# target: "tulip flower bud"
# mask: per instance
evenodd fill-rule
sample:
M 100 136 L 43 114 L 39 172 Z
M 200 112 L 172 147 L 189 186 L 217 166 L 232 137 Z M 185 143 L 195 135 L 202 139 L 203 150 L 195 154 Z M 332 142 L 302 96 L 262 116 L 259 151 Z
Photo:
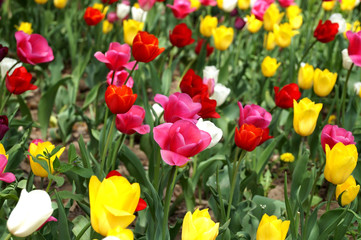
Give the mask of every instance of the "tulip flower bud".
M 282 19 L 284 14 L 285 13 L 280 13 L 279 8 L 278 10 L 276 3 L 275 5 L 274 3 L 270 5 L 264 14 L 264 18 L 263 16 L 264 22 L 264 29 L 267 31 L 273 31 L 273 28 L 275 24 L 278 25 Z
M 266 56 L 262 62 L 261 67 L 262 72 L 265 77 L 270 77 L 274 76 L 277 70 L 281 63 L 277 63 L 277 59 Z
M 227 28 L 227 27 L 223 25 L 219 27 L 215 29 L 214 28 L 212 35 L 213 35 L 215 47 L 219 50 L 222 51 L 226 50 L 230 45 L 233 42 L 234 32 L 233 28 Z
M 59 9 L 63 9 L 66 5 L 68 1 L 69 0 L 54 0 L 54 6 Z
M 138 22 L 144 23 L 146 21 L 147 15 L 148 12 L 147 12 L 140 8 L 138 8 L 134 6 L 131 8 L 132 18 L 132 19 Z
M 353 63 L 348 53 L 348 49 L 343 49 L 341 53 L 342 53 L 342 64 L 344 69 L 350 70 L 351 66 Z
M 20 24 L 18 27 L 16 24 L 15 28 L 19 31 L 22 31 L 27 34 L 29 34 L 29 35 L 33 33 L 32 24 L 29 22 L 20 22 Z
M 314 73 L 314 69 L 313 66 L 306 63 L 301 63 L 301 66 L 298 73 L 298 83 L 299 87 L 305 90 L 311 88 L 313 84 Z
M 194 213 L 188 212 L 187 213 L 184 218 L 182 228 L 182 240 L 195 240 L 199 239 L 206 240 L 215 240 L 218 234 L 219 228 L 219 224 L 212 221 L 207 209 L 202 210 L 196 209 Z
M 314 85 L 313 87 L 314 91 L 318 96 L 323 97 L 329 95 L 333 88 L 336 82 L 337 77 L 337 73 L 333 73 L 326 69 L 323 71 L 317 68 L 314 73 Z
M 339 202 L 341 206 L 344 206 L 349 204 L 356 198 L 358 194 L 360 189 L 360 185 L 356 185 L 356 182 L 353 176 L 351 174 L 343 184 L 341 184 L 337 185 L 336 190 L 336 198 Z
M 216 29 L 218 22 L 218 21 L 217 17 L 213 17 L 209 15 L 208 14 L 205 18 L 201 17 L 200 29 L 200 33 L 204 36 L 206 37 L 210 37 L 211 36 L 214 29 Z
M 296 100 L 294 100 L 294 115 L 293 124 L 295 132 L 302 136 L 308 136 L 312 134 L 316 126 L 317 120 L 320 112 L 322 108 L 323 104 L 320 103 L 316 104 L 309 99 L 307 98 L 303 98 L 298 104 Z
M 283 240 L 286 238 L 290 223 L 288 220 L 284 221 L 277 219 L 277 217 L 273 215 L 271 216 L 266 215 L 268 214 L 264 214 L 259 224 L 257 231 L 257 240 L 265 240 L 269 239 L 272 235 L 272 239 L 276 239 Z
M 0 139 L 1 141 L 8 130 L 9 130 L 8 119 L 6 115 L 0 115 Z
M 255 15 L 252 14 L 251 16 L 247 15 L 246 17 L 247 21 L 246 20 L 247 24 L 246 25 L 249 32 L 254 33 L 258 32 L 262 26 L 263 25 L 263 21 L 258 20 L 255 16 Z
M 341 34 L 346 31 L 346 21 L 342 16 L 340 13 L 335 13 L 331 15 L 329 19 L 332 23 L 337 23 L 339 27 L 338 28 L 338 33 Z
M 123 19 L 127 17 L 126 16 L 130 13 L 130 6 L 126 4 L 122 3 L 118 3 L 116 9 L 116 14 L 119 19 Z

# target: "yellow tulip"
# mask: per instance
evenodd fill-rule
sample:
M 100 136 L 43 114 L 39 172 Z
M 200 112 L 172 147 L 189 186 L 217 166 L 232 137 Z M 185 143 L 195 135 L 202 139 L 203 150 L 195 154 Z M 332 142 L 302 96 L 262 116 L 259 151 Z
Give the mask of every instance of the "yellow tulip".
M 276 46 L 275 39 L 273 32 L 269 32 L 268 34 L 265 34 L 264 43 L 264 47 L 268 50 L 273 50 L 275 47 Z
M 144 25 L 144 23 L 143 22 L 139 22 L 135 20 L 131 19 L 129 19 L 123 21 L 124 39 L 125 43 L 129 44 L 128 45 L 132 46 L 133 42 L 134 39 L 137 33 L 143 29 Z
M 201 17 L 200 28 L 200 32 L 203 36 L 207 37 L 211 37 L 213 32 L 217 27 L 218 21 L 217 17 L 213 17 L 209 15 L 208 14 L 205 18 Z
M 341 184 L 337 185 L 336 190 L 336 197 L 343 207 L 344 206 L 350 204 L 357 196 L 359 192 L 360 188 L 360 185 L 356 185 L 356 182 L 353 176 L 351 174 L 343 184 Z M 339 197 L 341 194 L 341 199 L 339 199 Z
M 69 0 L 54 0 L 54 6 L 59 9 L 63 9 L 66 5 L 68 1 Z
M 294 155 L 291 153 L 290 153 L 286 152 L 288 153 L 283 153 L 280 157 L 281 160 L 285 162 L 293 162 L 295 159 Z
M 113 229 L 108 230 L 108 237 L 112 236 L 113 237 L 117 237 L 118 239 L 125 240 L 134 240 L 134 236 L 132 231 L 128 229 L 124 229 L 120 227 L 117 227 Z
M 298 15 L 300 16 L 293 17 L 289 19 L 289 22 L 292 27 L 292 29 L 298 29 L 302 26 L 303 22 L 303 18 L 302 15 Z
M 259 240 L 267 240 L 272 239 L 283 240 L 286 238 L 290 223 L 290 221 L 289 220 L 283 221 L 279 219 L 277 219 L 277 217 L 273 215 L 271 216 L 266 215 L 268 214 L 264 214 L 258 226 L 256 239 Z
M 274 76 L 277 70 L 281 63 L 277 63 L 277 59 L 266 56 L 262 62 L 261 67 L 262 72 L 265 77 L 270 77 Z
M 355 33 L 356 32 L 357 32 L 361 31 L 361 26 L 360 21 L 356 21 L 351 25 L 350 23 L 346 23 L 346 29 L 344 33 L 343 34 L 345 39 L 347 39 L 346 32 L 351 30 L 351 31 Z
M 284 13 L 280 13 L 280 12 L 276 4 L 272 3 L 267 9 L 265 13 L 264 14 L 264 29 L 267 31 L 273 31 L 273 28 L 276 23 L 278 25 L 283 17 Z
M 46 4 L 48 0 L 36 0 L 34 1 L 38 4 Z
M 37 157 L 38 155 L 42 155 L 37 159 L 40 160 L 46 161 L 46 162 L 51 173 L 55 172 L 54 171 L 53 167 L 53 163 L 56 158 L 59 158 L 64 151 L 66 147 L 63 147 L 56 153 L 50 158 L 50 163 L 48 158 L 44 155 L 44 152 L 51 153 L 55 147 L 51 142 L 38 142 L 37 144 L 33 143 L 30 144 L 29 148 L 29 152 L 32 156 Z M 48 173 L 39 163 L 35 162 L 31 156 L 29 156 L 30 164 L 32 170 L 34 174 L 34 175 L 42 177 L 47 177 Z
M 341 142 L 339 142 L 330 149 L 329 145 L 326 143 L 326 163 L 324 171 L 324 175 L 326 180 L 336 185 L 345 183 L 348 178 L 351 174 L 355 168 L 357 163 L 358 158 L 358 154 L 356 146 L 354 144 L 350 144 L 346 146 Z
M 320 112 L 324 104 L 320 103 L 316 104 L 309 99 L 307 98 L 303 98 L 298 104 L 296 100 L 294 100 L 294 114 L 293 125 L 295 132 L 302 136 L 308 136 L 312 134 L 316 126 L 317 120 Z
M 232 27 L 227 28 L 227 27 L 223 25 L 213 30 L 213 35 L 215 46 L 218 50 L 224 51 L 225 50 L 229 47 L 233 40 L 234 35 L 234 31 Z
M 336 1 L 337 0 L 332 0 L 334 1 L 324 1 L 322 2 L 322 6 L 325 11 L 330 11 L 334 8 Z
M 336 115 L 333 114 L 332 113 L 328 119 L 328 124 L 335 125 L 336 123 L 336 118 L 337 120 Z
M 25 33 L 29 34 L 29 35 L 33 33 L 32 24 L 29 22 L 20 22 L 20 24 L 18 27 L 16 24 L 15 28 L 19 31 L 23 31 Z
M 250 0 L 238 0 L 238 8 L 242 10 L 247 10 L 250 6 Z
M 104 179 L 101 183 L 96 176 L 92 176 L 89 183 L 89 191 L 90 211 L 91 225 L 96 232 L 104 236 L 108 236 L 114 229 L 121 228 L 125 229 L 134 221 L 135 217 L 134 213 L 138 204 L 140 195 L 140 187 L 138 183 L 131 184 L 125 177 L 119 176 L 114 176 Z
M 354 9 L 356 5 L 357 1 L 356 3 L 356 0 L 342 0 L 340 4 L 341 4 L 341 10 L 346 11 L 350 11 Z
M 332 90 L 336 82 L 337 77 L 337 73 L 333 73 L 326 69 L 323 71 L 317 68 L 314 73 L 314 83 L 313 87 L 314 91 L 318 96 L 323 97 L 327 96 Z
M 98 9 L 100 11 L 104 14 L 106 14 L 109 8 L 109 6 L 104 7 L 104 5 L 100 3 L 94 3 L 93 8 Z
M 110 32 L 113 28 L 113 23 L 111 23 L 107 20 L 104 20 L 103 23 L 102 30 L 104 34 L 106 34 Z
M 291 19 L 292 18 L 300 15 L 302 11 L 300 7 L 296 5 L 289 5 L 291 6 L 287 7 L 286 11 L 286 15 L 288 19 Z
M 207 209 L 202 210 L 196 209 L 194 213 L 188 212 L 187 213 L 184 218 L 182 228 L 182 240 L 196 240 L 200 239 L 205 240 L 215 240 L 218 234 L 219 228 L 219 224 L 212 221 Z
M 312 87 L 313 83 L 314 74 L 314 70 L 313 66 L 306 63 L 301 63 L 301 66 L 298 73 L 298 84 L 300 88 L 305 89 L 309 89 Z
M 199 0 L 191 0 L 191 8 L 196 8 L 197 11 L 199 8 L 200 8 L 201 4 Z
M 259 21 L 261 20 L 256 19 L 255 15 L 252 14 L 251 16 L 248 15 L 246 16 L 247 20 L 247 27 L 248 31 L 252 32 L 250 33 L 255 33 L 259 31 L 263 24 L 263 21 Z
M 278 46 L 282 48 L 284 48 L 288 47 L 291 43 L 292 37 L 298 34 L 299 32 L 293 30 L 291 24 L 289 23 L 285 23 L 278 25 L 274 25 L 274 29 L 275 41 Z
M 0 155 L 5 155 L 5 156 L 8 160 L 8 155 L 7 155 L 4 147 L 0 142 Z

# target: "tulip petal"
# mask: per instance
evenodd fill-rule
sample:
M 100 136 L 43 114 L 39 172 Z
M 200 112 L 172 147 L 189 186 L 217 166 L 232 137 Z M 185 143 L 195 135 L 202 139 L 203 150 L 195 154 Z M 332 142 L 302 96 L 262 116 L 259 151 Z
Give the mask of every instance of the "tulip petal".
M 186 157 L 177 153 L 167 150 L 160 150 L 162 158 L 168 165 L 175 166 L 173 165 L 180 166 L 181 166 L 185 164 L 189 161 L 189 158 Z

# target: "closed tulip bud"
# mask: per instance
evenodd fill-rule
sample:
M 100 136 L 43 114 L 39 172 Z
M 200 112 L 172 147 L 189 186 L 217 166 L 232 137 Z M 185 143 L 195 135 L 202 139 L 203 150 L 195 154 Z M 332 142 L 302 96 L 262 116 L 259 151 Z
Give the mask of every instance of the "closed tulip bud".
M 130 6 L 126 4 L 122 3 L 118 3 L 116 9 L 116 14 L 119 19 L 123 19 L 127 17 L 126 16 L 130 13 Z
M 235 24 L 236 25 L 234 25 L 237 30 L 242 30 L 246 24 L 245 20 L 244 19 L 240 17 L 236 17 Z
M 341 53 L 342 53 L 342 62 L 343 68 L 348 69 L 346 70 L 350 70 L 351 67 L 353 63 L 348 53 L 348 49 L 343 49 Z
M 281 90 L 279 87 L 275 86 L 274 88 L 275 96 L 275 100 L 276 106 L 277 106 L 284 109 L 292 108 L 293 106 L 293 100 L 297 100 L 296 101 L 301 97 L 301 93 L 297 84 L 293 83 L 285 85 Z
M 298 34 L 299 33 L 298 31 L 294 31 L 290 23 L 285 23 L 278 25 L 274 25 L 274 29 L 275 41 L 278 46 L 282 48 L 284 48 L 288 47 L 291 43 L 292 37 Z
M 133 93 L 132 89 L 124 85 L 118 87 L 114 85 L 109 85 L 105 93 L 105 101 L 110 111 L 114 114 L 122 114 L 128 112 L 129 110 L 133 105 L 137 97 L 137 94 L 133 94 Z
M 349 204 L 356 198 L 358 194 L 360 189 L 360 185 L 356 185 L 356 182 L 353 176 L 351 174 L 343 184 L 338 184 L 336 188 L 336 198 L 339 202 L 341 206 L 344 206 Z
M 257 240 L 265 240 L 272 239 L 283 240 L 286 238 L 288 230 L 289 230 L 290 221 L 289 220 L 283 221 L 279 219 L 277 219 L 277 217 L 273 215 L 271 216 L 266 215 L 268 214 L 264 214 L 259 224 L 257 231 Z
M 182 228 L 182 240 L 195 240 L 199 239 L 206 240 L 215 240 L 218 234 L 219 228 L 219 224 L 212 221 L 207 209 L 202 210 L 196 209 L 194 213 L 188 212 L 184 218 Z
M 238 1 L 236 0 L 217 0 L 217 6 L 221 9 L 226 12 L 230 12 L 235 9 Z
M 274 76 L 277 70 L 281 63 L 277 63 L 277 59 L 266 56 L 262 62 L 261 67 L 262 72 L 265 77 L 270 77 Z
M 104 34 L 106 34 L 110 32 L 113 28 L 113 23 L 111 23 L 107 20 L 104 20 L 103 23 L 102 30 Z
M 246 15 L 247 20 L 247 24 L 246 25 L 249 32 L 254 33 L 258 32 L 262 26 L 263 25 L 263 21 L 261 21 L 257 19 L 256 18 L 253 14 L 250 16 Z
M 352 11 L 356 6 L 358 1 L 356 0 L 343 0 L 340 2 L 341 6 L 341 10 L 344 11 Z
M 323 1 L 322 4 L 322 8 L 326 11 L 331 11 L 334 7 L 336 3 L 336 0 L 331 0 L 333 1 Z
M 333 73 L 326 69 L 323 71 L 317 68 L 314 73 L 314 85 L 313 87 L 314 91 L 318 96 L 323 97 L 329 95 L 333 88 L 336 82 L 337 77 L 337 73 Z
M 250 0 L 238 0 L 238 8 L 242 10 L 247 10 L 250 6 Z
M 147 12 L 142 9 L 138 7 L 135 7 L 135 3 L 134 5 L 131 9 L 132 16 L 133 20 L 140 22 L 145 22 L 147 17 Z
M 316 104 L 309 99 L 307 98 L 303 98 L 298 104 L 296 100 L 294 100 L 294 115 L 293 124 L 295 132 L 302 136 L 308 136 L 312 134 L 316 126 L 317 120 L 320 112 L 322 108 L 323 104 L 321 103 Z
M 314 73 L 314 69 L 313 66 L 306 63 L 301 63 L 301 65 L 298 74 L 298 84 L 300 88 L 305 90 L 311 88 L 313 84 Z
M 232 27 L 228 28 L 227 27 L 223 25 L 213 30 L 213 35 L 215 46 L 218 50 L 222 51 L 226 50 L 229 47 L 233 40 L 234 35 L 234 31 Z
M 144 26 L 144 24 L 145 23 L 136 21 L 136 20 L 129 19 L 123 21 L 124 36 L 124 40 L 128 45 L 132 46 L 133 42 L 134 39 L 138 32 L 142 30 Z
M 7 224 L 8 229 L 11 234 L 17 237 L 26 237 L 30 235 L 43 225 L 53 213 L 53 209 L 51 205 L 51 201 L 50 197 L 46 191 L 40 190 L 35 190 L 28 192 L 23 188 L 19 200 L 16 206 L 11 213 L 8 219 Z
M 201 17 L 200 29 L 200 33 L 204 36 L 207 37 L 211 37 L 212 35 L 213 29 L 214 31 L 217 27 L 218 21 L 217 17 L 213 17 L 209 15 L 208 14 L 205 18 Z
M 343 184 L 351 174 L 355 168 L 357 163 L 358 158 L 358 154 L 356 146 L 354 144 L 350 144 L 345 146 L 342 142 L 339 142 L 330 149 L 329 145 L 326 144 L 326 163 L 324 171 L 324 175 L 326 180 L 336 185 L 339 184 Z
M 19 31 L 22 31 L 27 34 L 29 34 L 29 35 L 33 33 L 32 24 L 29 22 L 20 22 L 20 24 L 18 27 L 16 24 L 15 28 Z
M 46 4 L 48 0 L 36 0 L 34 1 L 38 4 Z
M 273 31 L 273 28 L 275 24 L 278 25 L 283 17 L 284 13 L 280 13 L 279 8 L 278 10 L 276 3 L 275 5 L 274 3 L 270 5 L 266 11 L 263 18 L 264 24 L 264 29 L 267 31 Z
M 66 5 L 68 1 L 69 0 L 54 0 L 54 6 L 59 9 L 63 9 Z
M 83 17 L 87 25 L 92 26 L 94 26 L 101 22 L 105 15 L 105 14 L 102 13 L 101 10 L 98 9 L 94 7 L 88 7 L 85 12 Z
M 210 99 L 213 99 L 217 101 L 217 106 L 220 106 L 225 102 L 231 91 L 232 90 L 223 85 L 218 83 L 216 83 L 214 89 L 213 93 L 210 97 Z
M 274 49 L 276 45 L 274 33 L 272 32 L 267 33 L 269 34 L 265 34 L 264 42 L 264 46 L 268 51 L 269 49 L 269 51 Z

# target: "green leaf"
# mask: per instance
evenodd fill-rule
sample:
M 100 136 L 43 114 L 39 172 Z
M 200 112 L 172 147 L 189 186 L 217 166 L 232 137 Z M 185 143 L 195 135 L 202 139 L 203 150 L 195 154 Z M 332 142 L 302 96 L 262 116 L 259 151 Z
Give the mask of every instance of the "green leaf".
M 72 199 L 76 201 L 82 201 L 83 199 L 83 195 L 79 194 L 75 194 L 69 191 L 59 191 L 58 194 L 59 198 L 62 199 Z
M 257 161 L 256 171 L 258 175 L 259 176 L 263 171 L 272 153 L 278 142 L 283 136 L 281 135 L 273 139 L 269 140 L 272 141 L 262 152 Z
M 58 235 L 59 239 L 66 240 L 71 240 L 71 237 L 69 231 L 68 221 L 66 213 L 61 199 L 57 191 L 55 189 L 55 194 L 58 207 L 58 225 L 57 223 L 58 229 Z
M 170 86 L 170 85 L 172 81 L 172 72 L 169 66 L 163 73 L 162 78 L 162 85 L 161 83 L 162 92 L 164 95 L 168 95 L 169 94 Z
M 97 84 L 90 90 L 90 91 L 87 95 L 83 105 L 82 108 L 84 110 L 96 99 L 99 89 L 102 85 L 103 83 L 101 82 Z
M 305 172 L 307 171 L 307 167 L 309 158 L 308 154 L 304 154 L 301 158 L 296 159 L 296 166 L 294 172 L 292 176 L 291 191 L 291 196 L 293 199 L 297 199 L 297 192 L 303 181 L 305 177 Z

